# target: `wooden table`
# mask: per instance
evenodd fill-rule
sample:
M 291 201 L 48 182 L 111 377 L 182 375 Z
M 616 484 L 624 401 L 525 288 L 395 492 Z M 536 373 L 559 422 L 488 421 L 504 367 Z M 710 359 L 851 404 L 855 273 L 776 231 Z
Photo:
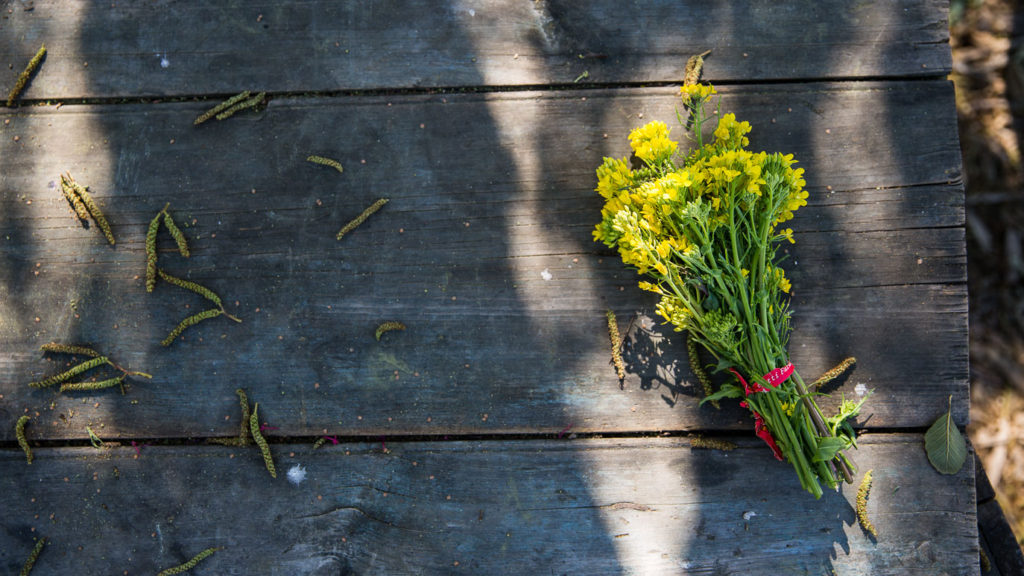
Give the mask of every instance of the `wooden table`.
M 593 1 L 363 2 L 83 2 L 3 2 L 0 43 L 0 85 L 6 91 L 42 42 L 48 55 L 16 107 L 0 111 L 0 570 L 17 572 L 39 536 L 50 538 L 35 567 L 39 574 L 153 574 L 211 547 L 224 548 L 195 568 L 195 574 L 973 574 L 979 572 L 973 460 L 953 477 L 932 470 L 923 449 L 923 431 L 951 405 L 959 426 L 968 420 L 967 307 L 963 196 L 944 1 L 694 3 Z M 751 432 L 752 420 L 736 405 L 700 408 L 682 337 L 659 323 L 635 273 L 590 236 L 601 206 L 594 171 L 602 157 L 628 154 L 627 131 L 655 118 L 673 123 L 685 59 L 709 48 L 704 78 L 718 85 L 722 107 L 753 123 L 752 148 L 794 153 L 806 170 L 810 202 L 792 223 L 798 240 L 786 265 L 794 289 L 792 359 L 810 377 L 850 355 L 860 360 L 824 405 L 874 389 L 860 420 L 859 473 L 875 470 L 868 511 L 879 533 L 873 540 L 855 522 L 856 484 L 814 500 Z M 191 258 L 181 258 L 166 231 L 158 239 L 160 268 L 216 290 L 240 323 L 217 317 L 189 329 L 168 348 L 159 343 L 183 317 L 210 307 L 201 297 L 161 281 L 147 294 L 145 240 L 149 221 L 167 204 L 191 245 Z M 27 385 L 67 367 L 66 357 L 39 352 L 48 341 L 91 344 L 126 368 L 154 375 L 129 378 L 127 390 L 67 393 Z M 212 445 L 239 433 L 239 386 L 258 407 L 280 475 L 270 478 L 257 448 Z M 116 246 L 78 222 L 58 186 L 65 171 L 90 189 L 112 225 Z M 197 115 L 240 90 L 267 91 L 267 106 L 194 127 Z M 604 312 L 610 307 L 628 330 L 627 377 L 621 386 L 610 363 Z M 391 202 L 339 242 L 337 230 L 380 196 Z M 36 460 L 29 466 L 15 440 L 15 421 L 25 413 Z M 740 446 L 731 452 L 692 448 L 694 434 L 728 438 Z M 305 161 L 311 153 L 340 160 L 344 173 Z M 408 330 L 373 337 L 384 320 L 401 320 Z M 283 476 L 296 465 L 307 473 L 297 486 Z

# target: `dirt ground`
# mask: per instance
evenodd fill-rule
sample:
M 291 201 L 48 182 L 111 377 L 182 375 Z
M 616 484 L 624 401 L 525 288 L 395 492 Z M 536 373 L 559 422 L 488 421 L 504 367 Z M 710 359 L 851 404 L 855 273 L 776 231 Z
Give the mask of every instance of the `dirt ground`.
M 960 136 L 965 170 L 970 313 L 970 349 L 972 398 L 971 423 L 968 431 L 1020 543 L 1024 534 L 1024 280 L 1024 196 L 1020 145 L 1024 120 L 1024 4 L 1009 0 L 952 0 L 950 16 L 954 82 L 956 86 Z

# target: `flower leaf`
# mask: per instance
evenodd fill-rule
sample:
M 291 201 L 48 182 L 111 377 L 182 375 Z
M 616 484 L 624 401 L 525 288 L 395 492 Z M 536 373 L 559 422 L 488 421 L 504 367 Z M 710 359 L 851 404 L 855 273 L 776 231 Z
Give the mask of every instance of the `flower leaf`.
M 961 433 L 953 421 L 951 411 L 951 395 L 950 397 L 950 407 L 948 412 L 935 421 L 925 434 L 925 447 L 929 460 L 934 468 L 942 474 L 952 475 L 960 471 L 966 459 L 967 453 L 966 442 Z

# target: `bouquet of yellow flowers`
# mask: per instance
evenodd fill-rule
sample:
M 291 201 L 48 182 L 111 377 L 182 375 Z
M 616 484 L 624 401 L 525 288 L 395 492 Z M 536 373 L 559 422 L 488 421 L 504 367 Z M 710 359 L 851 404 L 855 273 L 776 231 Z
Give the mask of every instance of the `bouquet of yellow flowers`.
M 595 227 L 594 239 L 618 250 L 623 262 L 652 280 L 639 282 L 641 288 L 661 296 L 655 311 L 678 331 L 688 331 L 690 338 L 705 347 L 717 360 L 716 372 L 730 372 L 736 380 L 708 393 L 703 402 L 737 397 L 754 417 L 756 435 L 766 441 L 777 458 L 792 463 L 804 488 L 820 498 L 823 484 L 836 489 L 840 480 L 852 481 L 854 466 L 845 451 L 856 446 L 854 432 L 849 422 L 864 402 L 843 401 L 836 416 L 824 417 L 808 387 L 789 361 L 787 346 L 790 331 L 789 284 L 777 249 L 782 242 L 794 242 L 793 230 L 782 227 L 806 201 L 805 180 L 792 155 L 748 151 L 750 123 L 738 121 L 733 113 L 721 115 L 710 142 L 704 143 L 702 130 L 707 120 L 706 107 L 716 92 L 713 86 L 696 84 L 682 87 L 684 106 L 689 111 L 694 147 L 687 155 L 678 154 L 679 145 L 669 137 L 669 126 L 656 120 L 629 133 L 631 149 L 644 166 L 632 170 L 628 159 L 606 158 L 597 170 L 598 191 L 605 200 L 601 222 Z

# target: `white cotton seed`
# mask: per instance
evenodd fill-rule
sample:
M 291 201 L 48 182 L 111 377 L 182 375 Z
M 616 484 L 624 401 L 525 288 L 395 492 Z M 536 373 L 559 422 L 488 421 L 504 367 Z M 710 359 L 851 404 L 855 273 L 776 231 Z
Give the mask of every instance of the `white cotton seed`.
M 547 281 L 551 280 L 554 277 L 548 269 L 544 269 L 541 273 L 541 278 L 542 276 L 543 280 Z
M 306 469 L 297 463 L 287 471 L 287 478 L 292 484 L 297 486 L 306 479 Z

